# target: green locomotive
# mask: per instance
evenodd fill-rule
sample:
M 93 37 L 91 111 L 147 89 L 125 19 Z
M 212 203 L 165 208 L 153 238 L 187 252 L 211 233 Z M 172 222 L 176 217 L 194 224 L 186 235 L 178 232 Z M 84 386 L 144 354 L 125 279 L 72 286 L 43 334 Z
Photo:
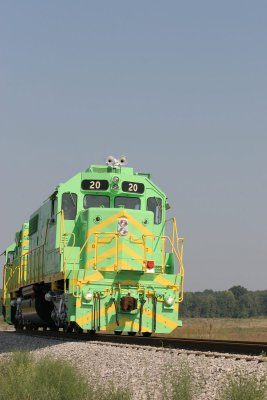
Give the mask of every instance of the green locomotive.
M 24 223 L 21 230 L 16 233 L 15 242 L 6 249 L 3 277 L 3 312 L 6 323 L 15 325 L 16 329 L 33 329 L 44 328 L 94 332 L 99 331 L 113 331 L 117 334 L 127 331 L 130 336 L 141 332 L 145 337 L 153 333 L 169 333 L 182 323 L 179 319 L 179 304 L 183 298 L 183 238 L 179 238 L 175 218 L 166 219 L 166 211 L 169 207 L 166 196 L 150 179 L 150 175 L 146 173 L 137 173 L 131 168 L 125 166 L 127 160 L 123 157 L 119 160 L 108 156 L 105 165 L 93 165 L 64 183 L 59 185 L 42 206 L 31 215 L 29 222 Z M 169 223 L 170 236 L 164 234 Z

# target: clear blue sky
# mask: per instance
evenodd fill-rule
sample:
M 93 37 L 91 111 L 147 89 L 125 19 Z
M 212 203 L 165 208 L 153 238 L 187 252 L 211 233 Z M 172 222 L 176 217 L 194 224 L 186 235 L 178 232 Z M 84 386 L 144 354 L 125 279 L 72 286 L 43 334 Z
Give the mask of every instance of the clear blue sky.
M 171 206 L 170 215 L 176 215 L 181 234 L 185 236 L 186 290 L 223 289 L 239 284 L 251 289 L 267 289 L 267 282 L 267 163 L 266 159 L 267 147 L 267 1 L 125 1 L 26 1 L 0 1 L 0 134 L 1 212 L 0 246 L 2 250 L 13 241 L 15 232 L 57 185 L 92 163 L 102 163 L 107 155 L 127 155 L 130 165 L 139 171 L 150 171 L 155 182 L 167 193 Z

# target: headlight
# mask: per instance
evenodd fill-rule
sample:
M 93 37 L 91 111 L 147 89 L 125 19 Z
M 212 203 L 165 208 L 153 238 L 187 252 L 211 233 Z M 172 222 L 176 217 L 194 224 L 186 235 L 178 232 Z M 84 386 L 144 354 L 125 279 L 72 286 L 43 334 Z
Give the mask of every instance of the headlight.
M 88 301 L 91 301 L 93 298 L 93 293 L 89 292 L 88 292 L 84 294 L 84 298 Z
M 128 220 L 125 218 L 120 218 L 118 222 L 118 232 L 120 236 L 126 236 L 128 233 Z
M 170 296 L 167 296 L 165 300 L 166 304 L 170 306 L 172 306 L 174 302 L 174 297 Z
M 118 183 L 119 181 L 119 177 L 118 176 L 114 176 L 112 179 L 112 180 L 114 183 Z

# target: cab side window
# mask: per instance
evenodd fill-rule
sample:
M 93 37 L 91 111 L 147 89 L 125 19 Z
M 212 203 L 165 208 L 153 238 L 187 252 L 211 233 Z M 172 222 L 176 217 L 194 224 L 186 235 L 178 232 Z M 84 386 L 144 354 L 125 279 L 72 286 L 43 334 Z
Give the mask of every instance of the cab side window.
M 57 210 L 57 199 L 56 197 L 52 197 L 51 200 L 51 222 L 55 222 Z
M 75 193 L 67 192 L 62 195 L 62 209 L 64 212 L 64 219 L 67 220 L 74 220 L 76 216 L 77 210 L 77 196 Z
M 155 197 L 151 197 L 147 199 L 147 209 L 148 211 L 152 211 L 154 214 L 154 224 L 160 224 L 162 220 L 162 199 L 160 198 Z
M 7 260 L 7 264 L 9 265 L 13 263 L 15 256 L 15 252 L 13 251 L 9 251 L 11 252 L 8 252 Z

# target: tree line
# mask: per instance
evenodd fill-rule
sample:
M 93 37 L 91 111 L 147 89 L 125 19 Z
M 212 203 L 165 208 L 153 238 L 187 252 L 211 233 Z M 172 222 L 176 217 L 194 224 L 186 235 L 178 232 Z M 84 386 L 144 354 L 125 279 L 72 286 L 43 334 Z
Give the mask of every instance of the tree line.
M 184 300 L 180 305 L 180 317 L 195 317 L 218 318 L 228 317 L 229 318 L 240 318 L 261 317 L 259 316 L 267 317 L 267 290 L 261 291 L 250 291 L 241 286 L 232 286 L 229 290 L 223 291 L 204 290 L 203 292 L 185 292 L 184 296 Z

